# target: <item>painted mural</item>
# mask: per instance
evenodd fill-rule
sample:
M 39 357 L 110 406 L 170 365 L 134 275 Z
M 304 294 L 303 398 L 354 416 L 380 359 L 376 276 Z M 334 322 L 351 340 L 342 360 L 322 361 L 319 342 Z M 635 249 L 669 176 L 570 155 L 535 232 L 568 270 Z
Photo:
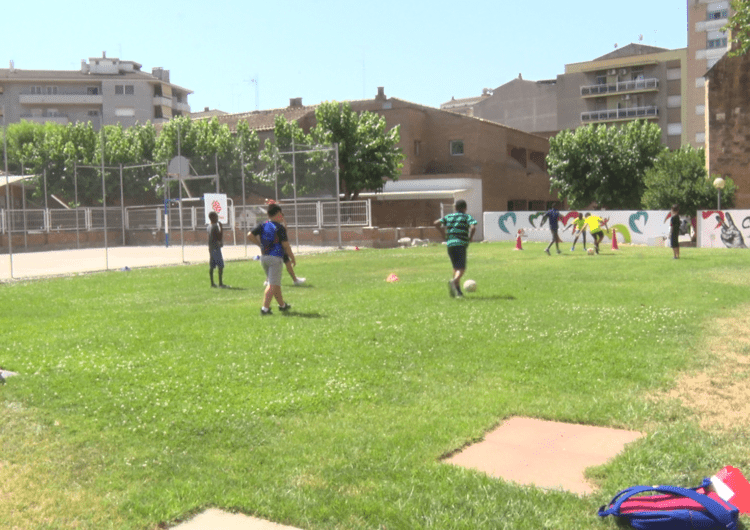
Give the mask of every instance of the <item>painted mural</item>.
M 563 241 L 572 241 L 572 221 L 580 214 L 592 213 L 609 220 L 605 235 L 611 240 L 614 233 L 618 243 L 625 243 L 651 245 L 663 245 L 669 234 L 669 210 L 610 211 L 570 210 L 572 211 L 561 211 L 559 234 Z M 550 233 L 547 225 L 542 226 L 543 211 L 521 211 L 517 212 L 484 212 L 485 241 L 515 241 L 520 230 L 525 241 L 549 241 Z
M 747 248 L 750 243 L 750 210 L 708 210 L 698 212 L 697 233 L 697 246 L 707 248 Z

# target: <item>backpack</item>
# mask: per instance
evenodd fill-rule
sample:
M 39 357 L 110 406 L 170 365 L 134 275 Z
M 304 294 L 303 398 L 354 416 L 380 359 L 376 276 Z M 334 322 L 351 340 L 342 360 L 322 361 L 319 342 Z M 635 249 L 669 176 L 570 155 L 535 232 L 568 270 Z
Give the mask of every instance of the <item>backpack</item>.
M 707 477 L 699 487 L 690 489 L 671 486 L 634 486 L 621 491 L 614 497 L 609 505 L 600 507 L 598 514 L 600 517 L 613 516 L 626 519 L 635 530 L 708 530 L 717 529 L 736 530 L 739 510 L 732 505 L 724 501 L 713 491 L 706 493 L 712 482 Z M 657 491 L 660 495 L 636 495 Z

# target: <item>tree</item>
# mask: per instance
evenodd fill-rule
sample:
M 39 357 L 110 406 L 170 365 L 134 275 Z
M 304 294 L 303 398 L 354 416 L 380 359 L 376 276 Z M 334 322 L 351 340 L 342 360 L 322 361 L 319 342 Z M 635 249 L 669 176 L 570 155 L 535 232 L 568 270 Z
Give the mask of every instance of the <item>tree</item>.
M 386 131 L 386 119 L 374 113 L 366 111 L 359 114 L 353 111 L 349 103 L 324 102 L 315 111 L 317 123 L 311 134 L 314 141 L 331 145 L 338 143 L 339 161 L 339 173 L 341 188 L 345 200 L 355 200 L 361 191 L 367 190 L 380 191 L 386 178 L 397 180 L 402 166 L 403 154 L 397 146 L 400 140 L 399 126 Z
M 731 36 L 732 51 L 730 52 L 730 56 L 735 56 L 744 55 L 750 48 L 750 0 L 733 0 L 731 3 L 733 13 L 730 17 L 727 25 L 722 28 L 722 30 L 730 32 Z
M 620 126 L 588 125 L 572 131 L 566 130 L 550 139 L 550 149 L 547 160 L 552 190 L 557 190 L 561 198 L 565 199 L 572 208 L 581 208 L 595 202 L 602 207 L 610 209 L 640 209 L 644 185 L 643 180 L 645 171 L 653 165 L 658 155 L 666 149 L 661 142 L 661 130 L 658 125 L 641 120 L 637 120 Z
M 691 146 L 685 146 L 674 152 L 666 151 L 658 157 L 653 167 L 646 171 L 644 182 L 646 187 L 642 200 L 644 208 L 669 210 L 673 204 L 678 204 L 682 215 L 695 217 L 698 209 L 713 209 L 717 202 L 717 192 L 712 185 L 713 179 L 708 176 L 705 165 L 705 153 L 703 149 L 695 149 Z M 732 206 L 736 187 L 732 179 L 726 179 L 722 197 L 722 205 L 728 208 Z

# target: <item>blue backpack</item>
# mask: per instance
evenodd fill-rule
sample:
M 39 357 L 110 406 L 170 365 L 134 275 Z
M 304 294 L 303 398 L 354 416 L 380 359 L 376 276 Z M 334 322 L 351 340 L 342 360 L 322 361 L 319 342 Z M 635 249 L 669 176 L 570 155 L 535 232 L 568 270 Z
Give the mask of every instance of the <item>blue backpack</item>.
M 634 486 L 621 491 L 612 500 L 610 504 L 599 509 L 598 515 L 602 517 L 613 516 L 626 519 L 635 530 L 712 530 L 717 529 L 736 530 L 739 510 L 721 499 L 714 493 L 705 494 L 711 483 L 706 477 L 700 487 L 689 489 L 670 486 Z M 633 497 L 638 494 L 656 492 L 664 494 Z

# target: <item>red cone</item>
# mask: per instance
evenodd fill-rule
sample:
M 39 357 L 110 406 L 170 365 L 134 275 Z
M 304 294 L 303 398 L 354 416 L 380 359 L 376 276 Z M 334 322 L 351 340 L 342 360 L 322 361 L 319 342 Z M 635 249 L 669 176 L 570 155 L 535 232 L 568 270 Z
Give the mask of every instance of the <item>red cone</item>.
M 520 230 L 517 236 L 515 249 L 513 250 L 523 250 L 522 245 L 521 237 L 521 233 Z
M 619 250 L 618 243 L 617 244 L 616 230 L 614 227 L 612 230 L 612 250 Z

